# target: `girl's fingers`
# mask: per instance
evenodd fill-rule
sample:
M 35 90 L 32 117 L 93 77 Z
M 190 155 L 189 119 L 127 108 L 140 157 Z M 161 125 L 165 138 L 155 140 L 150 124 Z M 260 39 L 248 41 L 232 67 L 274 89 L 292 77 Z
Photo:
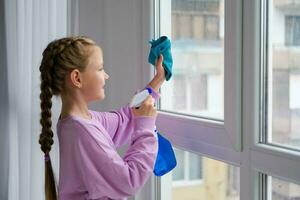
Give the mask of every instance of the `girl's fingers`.
M 161 53 L 159 57 L 156 65 L 159 66 L 161 66 L 163 61 L 163 55 Z

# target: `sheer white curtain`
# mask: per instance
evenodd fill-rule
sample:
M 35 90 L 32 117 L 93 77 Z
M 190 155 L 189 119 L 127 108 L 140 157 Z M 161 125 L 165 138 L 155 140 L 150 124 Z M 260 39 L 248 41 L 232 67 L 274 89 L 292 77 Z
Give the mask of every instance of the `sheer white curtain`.
M 67 0 L 4 0 L 4 44 L 5 50 L 1 50 L 5 58 L 5 64 L 1 68 L 1 72 L 7 73 L 1 76 L 1 84 L 8 87 L 0 87 L 3 89 L 2 94 L 7 94 L 7 98 L 1 98 L 1 109 L 5 111 L 1 113 L 1 117 L 6 123 L 0 123 L 1 129 L 6 131 L 1 132 L 1 145 L 7 148 L 1 147 L 4 152 L 0 154 L 5 160 L 1 159 L 1 178 L 1 199 L 16 200 L 39 200 L 44 199 L 44 166 L 43 155 L 38 141 L 41 128 L 39 123 L 40 115 L 40 102 L 39 98 L 40 90 L 40 81 L 39 66 L 42 56 L 42 52 L 48 43 L 54 39 L 67 35 Z M 56 134 L 56 123 L 60 110 L 61 104 L 59 98 L 53 98 L 52 117 L 52 129 L 55 135 L 54 144 L 50 153 L 52 158 L 56 178 L 58 182 L 58 144 Z

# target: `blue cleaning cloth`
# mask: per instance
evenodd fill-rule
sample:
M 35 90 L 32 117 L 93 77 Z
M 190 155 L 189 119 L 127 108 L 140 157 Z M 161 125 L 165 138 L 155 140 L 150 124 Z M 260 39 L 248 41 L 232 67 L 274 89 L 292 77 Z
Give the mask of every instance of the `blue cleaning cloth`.
M 152 39 L 153 40 L 148 42 L 152 45 L 151 46 L 150 52 L 148 58 L 148 62 L 155 66 L 157 60 L 160 54 L 162 54 L 164 59 L 163 62 L 163 66 L 165 70 L 165 76 L 167 81 L 171 78 L 172 74 L 172 69 L 173 61 L 171 51 L 171 43 L 167 36 L 162 36 L 156 40 Z
M 153 171 L 156 176 L 162 176 L 172 170 L 177 164 L 176 158 L 171 144 L 170 142 L 155 130 L 157 132 L 158 140 L 158 152 L 154 168 L 154 171 Z

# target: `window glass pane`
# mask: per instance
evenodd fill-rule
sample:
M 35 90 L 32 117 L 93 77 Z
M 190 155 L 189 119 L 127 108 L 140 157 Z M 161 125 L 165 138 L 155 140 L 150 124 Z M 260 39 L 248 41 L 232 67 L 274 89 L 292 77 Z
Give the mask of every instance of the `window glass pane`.
M 175 149 L 176 153 L 176 157 L 179 154 L 185 158 L 181 157 L 177 167 L 172 172 L 172 190 L 171 199 L 176 200 L 201 200 L 205 199 L 214 200 L 239 200 L 240 183 L 240 179 L 239 168 L 227 164 L 222 162 L 181 150 Z M 184 178 L 178 179 L 179 176 L 182 177 L 182 170 L 177 169 L 178 166 L 181 169 L 184 168 Z M 176 174 L 180 171 L 180 175 Z
M 164 84 L 161 89 L 161 109 L 173 112 L 220 120 L 223 120 L 224 112 L 224 29 L 224 4 L 223 0 L 171 0 L 171 28 L 172 51 L 173 59 L 173 75 L 168 84 Z
M 173 92 L 174 104 L 176 105 L 176 109 L 180 110 L 184 110 L 186 107 L 187 102 L 185 96 L 186 98 L 186 89 L 185 91 L 186 85 L 186 81 L 184 76 L 180 75 L 175 77 L 174 78 L 174 90 L 177 91 L 183 91 L 181 92 Z
M 177 162 L 177 165 L 175 169 L 173 169 L 174 173 L 173 176 L 173 180 L 175 181 L 184 180 L 184 152 L 176 149 L 174 149 L 175 154 Z
M 268 177 L 271 178 L 272 192 L 269 193 L 270 196 L 271 194 L 271 199 L 274 200 L 299 200 L 300 198 L 300 185 L 285 181 L 277 178 L 272 177 Z
M 268 44 L 267 49 L 268 55 L 267 62 L 268 64 L 267 69 L 267 79 L 268 81 L 266 85 L 268 93 L 266 108 L 268 112 L 266 119 L 271 119 L 267 122 L 268 126 L 267 134 L 268 132 L 267 142 L 283 146 L 294 148 L 300 148 L 300 94 L 299 90 L 300 86 L 300 11 L 300 1 L 269 0 L 267 6 L 269 15 L 267 24 L 268 28 Z
M 191 153 L 189 153 L 189 171 L 188 175 L 189 175 L 188 179 L 191 180 L 198 180 L 202 179 L 202 158 L 199 156 L 195 154 Z

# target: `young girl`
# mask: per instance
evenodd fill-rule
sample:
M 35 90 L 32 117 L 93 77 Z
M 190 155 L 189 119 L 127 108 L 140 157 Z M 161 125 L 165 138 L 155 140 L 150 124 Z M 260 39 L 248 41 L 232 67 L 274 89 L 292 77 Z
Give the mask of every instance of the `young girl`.
M 132 109 L 127 105 L 116 111 L 104 112 L 93 111 L 88 109 L 88 102 L 105 99 L 105 92 L 104 85 L 109 76 L 103 69 L 103 57 L 101 48 L 89 37 L 64 37 L 53 41 L 45 49 L 40 67 L 41 77 L 41 117 L 40 122 L 42 126 L 39 142 L 45 155 L 45 190 L 46 200 L 54 200 L 59 199 L 64 200 L 103 199 L 124 199 L 135 194 L 144 184 L 152 174 L 158 149 L 157 136 L 155 132 L 155 122 L 157 114 L 154 103 L 161 95 L 157 92 L 165 79 L 162 63 L 163 57 L 159 57 L 156 66 L 156 75 L 148 85 L 153 91 L 140 107 Z M 60 158 L 58 192 L 58 197 L 56 191 L 56 186 L 49 153 L 53 142 L 53 133 L 51 129 L 51 99 L 53 95 L 60 96 L 62 101 L 61 113 L 56 126 L 59 142 Z M 122 159 L 117 152 L 117 148 L 128 142 L 131 144 Z

